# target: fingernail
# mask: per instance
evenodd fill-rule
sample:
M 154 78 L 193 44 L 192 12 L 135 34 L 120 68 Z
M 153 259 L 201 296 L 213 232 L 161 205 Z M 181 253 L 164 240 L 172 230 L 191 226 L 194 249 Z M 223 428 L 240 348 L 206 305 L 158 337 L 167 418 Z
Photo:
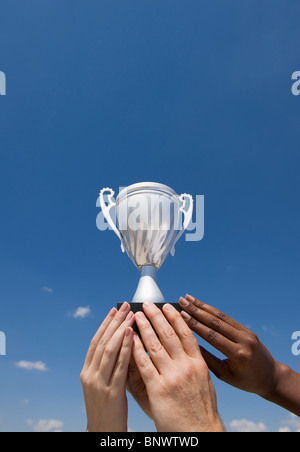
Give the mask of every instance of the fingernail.
M 146 302 L 142 304 L 145 305 L 149 310 L 153 310 L 155 308 L 155 304 L 151 302 Z
M 132 328 L 128 327 L 127 327 L 125 331 L 125 336 L 127 337 L 131 334 L 132 330 Z
M 180 305 L 185 307 L 189 306 L 190 303 L 185 298 L 181 297 L 179 301 Z
M 117 311 L 117 309 L 116 308 L 112 308 L 108 315 L 110 317 L 114 317 Z
M 144 319 L 145 318 L 144 314 L 140 311 L 139 311 L 134 315 L 140 319 Z
M 187 321 L 191 319 L 191 316 L 187 313 L 184 311 L 183 312 L 182 310 L 181 315 L 184 319 L 184 320 L 188 320 Z
M 132 319 L 133 315 L 134 315 L 132 311 L 130 311 L 127 316 L 125 320 L 126 321 L 130 321 Z
M 173 311 L 176 309 L 170 304 L 165 304 L 164 307 L 167 311 Z
M 120 310 L 120 311 L 124 312 L 128 309 L 129 305 L 127 302 L 124 302 L 121 307 Z
M 189 301 L 193 303 L 194 303 L 196 299 L 192 296 L 188 294 L 187 294 L 185 298 Z

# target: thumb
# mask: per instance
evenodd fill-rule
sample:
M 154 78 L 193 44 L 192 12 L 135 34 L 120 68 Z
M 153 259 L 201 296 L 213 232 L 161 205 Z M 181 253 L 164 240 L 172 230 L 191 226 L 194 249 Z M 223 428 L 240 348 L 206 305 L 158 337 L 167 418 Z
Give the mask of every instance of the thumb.
M 199 345 L 200 350 L 203 357 L 209 369 L 213 372 L 215 376 L 221 380 L 226 381 L 227 381 L 230 373 L 229 370 L 227 363 L 226 365 L 227 360 L 222 360 L 218 358 L 203 347 Z

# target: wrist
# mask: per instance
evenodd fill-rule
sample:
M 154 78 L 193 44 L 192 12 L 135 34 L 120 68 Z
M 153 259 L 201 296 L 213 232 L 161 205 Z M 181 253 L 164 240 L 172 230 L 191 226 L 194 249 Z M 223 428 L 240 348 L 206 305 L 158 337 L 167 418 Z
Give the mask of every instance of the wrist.
M 219 416 L 217 415 L 210 421 L 205 422 L 198 425 L 198 429 L 193 431 L 204 432 L 225 432 L 225 429 L 223 424 Z
M 274 375 L 272 388 L 270 389 L 269 393 L 263 396 L 263 398 L 270 402 L 277 403 L 280 398 L 284 396 L 284 388 L 289 377 L 291 372 L 291 369 L 287 366 L 277 361 L 275 361 Z
M 110 423 L 92 424 L 88 424 L 86 431 L 88 433 L 100 433 L 119 432 L 128 432 L 127 424 L 123 423 L 117 424 L 119 423 L 108 422 Z
M 202 420 L 197 420 L 195 423 L 195 419 L 191 419 L 189 423 L 187 420 L 183 420 L 180 422 L 174 422 L 174 418 L 171 422 L 155 422 L 155 427 L 156 425 L 157 432 L 225 432 L 224 426 L 218 414 L 211 419 L 207 418 Z

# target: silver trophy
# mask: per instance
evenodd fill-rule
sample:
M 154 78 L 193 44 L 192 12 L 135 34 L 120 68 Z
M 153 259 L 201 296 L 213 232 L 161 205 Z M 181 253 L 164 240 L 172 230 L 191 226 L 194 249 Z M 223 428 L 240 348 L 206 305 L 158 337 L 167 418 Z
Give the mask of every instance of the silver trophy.
M 161 266 L 169 253 L 174 256 L 176 243 L 187 228 L 191 220 L 193 211 L 193 199 L 191 195 L 185 194 L 178 196 L 174 190 L 164 184 L 146 182 L 131 185 L 121 191 L 114 202 L 113 198 L 115 193 L 111 188 L 103 188 L 100 192 L 100 205 L 104 216 L 108 224 L 120 239 L 122 252 L 126 252 L 140 272 L 140 278 L 138 286 L 131 303 L 133 312 L 140 310 L 140 305 L 147 301 L 152 301 L 160 307 L 166 302 L 158 285 L 157 278 L 157 271 Z M 115 207 L 116 225 L 109 211 Z M 186 209 L 186 200 L 189 204 Z

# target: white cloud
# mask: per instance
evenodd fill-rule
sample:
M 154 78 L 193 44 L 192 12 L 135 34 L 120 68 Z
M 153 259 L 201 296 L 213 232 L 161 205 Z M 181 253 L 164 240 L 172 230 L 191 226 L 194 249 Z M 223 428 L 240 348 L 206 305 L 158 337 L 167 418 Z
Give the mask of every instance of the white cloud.
M 285 420 L 281 421 L 282 427 L 279 428 L 279 432 L 300 432 L 300 418 L 294 414 L 290 413 L 289 418 Z
M 272 326 L 269 326 L 263 325 L 261 328 L 263 332 L 274 336 L 277 334 L 275 330 Z
M 33 420 L 29 419 L 25 422 L 32 428 L 34 432 L 62 432 L 61 427 L 62 429 L 63 423 L 63 422 L 54 419 L 44 420 L 40 420 L 34 424 Z
M 263 432 L 267 431 L 267 428 L 265 424 L 261 422 L 256 423 L 252 421 L 250 421 L 246 419 L 242 419 L 238 420 L 232 420 L 229 425 L 231 431 L 234 432 Z
M 80 318 L 82 319 L 90 315 L 91 314 L 91 310 L 89 306 L 85 306 L 87 307 L 78 307 L 73 314 L 73 317 L 76 318 Z
M 229 431 L 234 432 L 264 432 L 268 431 L 267 426 L 262 422 L 256 422 L 245 419 L 238 419 L 232 420 L 229 424 Z M 281 421 L 277 432 L 287 432 L 285 433 L 294 432 L 300 432 L 300 418 L 294 414 L 290 413 L 288 418 Z
M 36 370 L 44 372 L 48 370 L 45 364 L 46 363 L 40 362 L 42 361 L 33 362 L 22 360 L 20 361 L 15 363 L 16 366 L 23 369 L 30 370 Z
M 50 294 L 53 293 L 53 289 L 49 287 L 45 286 L 43 288 L 42 286 L 42 291 Z

